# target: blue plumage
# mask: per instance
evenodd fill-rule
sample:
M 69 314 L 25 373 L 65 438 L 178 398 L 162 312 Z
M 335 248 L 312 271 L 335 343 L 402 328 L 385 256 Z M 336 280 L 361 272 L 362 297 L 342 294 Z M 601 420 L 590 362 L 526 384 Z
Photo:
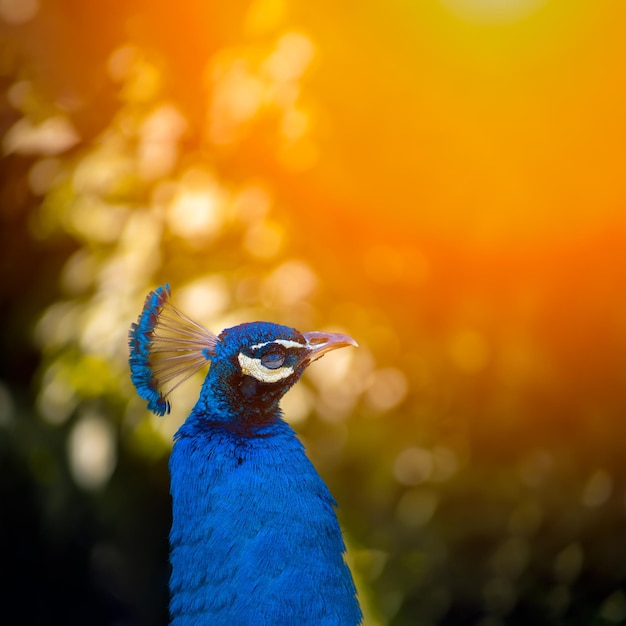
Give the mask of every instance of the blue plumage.
M 169 409 L 163 384 L 186 378 L 200 362 L 210 360 L 210 368 L 195 408 L 176 434 L 170 464 L 173 521 L 170 536 L 171 580 L 170 620 L 176 626 L 220 625 L 284 625 L 347 626 L 359 624 L 362 618 L 351 573 L 344 561 L 345 548 L 334 510 L 335 501 L 307 457 L 292 428 L 281 419 L 279 400 L 298 379 L 308 364 L 330 350 L 356 343 L 344 335 L 299 332 L 292 328 L 264 322 L 247 323 L 224 331 L 217 338 L 178 312 L 179 326 L 167 321 L 165 330 L 161 328 L 161 317 L 170 308 L 168 287 L 150 293 L 138 322 L 132 326 L 130 336 L 132 378 L 139 393 L 159 415 Z M 176 331 L 186 340 L 176 349 Z

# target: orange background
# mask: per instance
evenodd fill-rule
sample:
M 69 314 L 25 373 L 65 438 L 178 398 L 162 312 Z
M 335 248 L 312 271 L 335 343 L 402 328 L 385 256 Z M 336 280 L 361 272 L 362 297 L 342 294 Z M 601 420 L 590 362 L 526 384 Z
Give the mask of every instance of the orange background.
M 337 499 L 368 624 L 607 624 L 626 620 L 625 482 L 626 224 L 626 4 L 617 0 L 464 0 L 316 3 L 283 0 L 87 3 L 76 0 L 8 0 L 0 5 L 3 153 L 0 237 L 3 323 L 0 380 L 0 426 L 12 465 L 3 475 L 33 485 L 32 514 L 43 530 L 38 552 L 58 565 L 58 580 L 69 582 L 49 595 L 60 615 L 79 601 L 62 590 L 90 582 L 75 623 L 98 623 L 91 603 L 120 597 L 148 623 L 164 622 L 167 593 L 151 578 L 157 570 L 166 581 L 167 457 L 172 435 L 197 398 L 199 380 L 175 391 L 173 415 L 162 421 L 147 415 L 128 379 L 126 333 L 149 289 L 169 280 L 174 302 L 212 330 L 262 317 L 308 330 L 343 330 L 359 340 L 359 351 L 340 351 L 315 364 L 286 399 L 285 411 Z M 139 582 L 112 591 L 100 580 L 115 580 L 125 565 Z M 20 562 L 13 538 L 4 532 L 4 550 Z M 88 565 L 62 565 L 73 549 Z M 28 597 L 17 576 L 9 596 Z M 40 593 L 49 593 L 56 580 L 43 578 Z M 7 491 L 21 505 L 20 490 Z

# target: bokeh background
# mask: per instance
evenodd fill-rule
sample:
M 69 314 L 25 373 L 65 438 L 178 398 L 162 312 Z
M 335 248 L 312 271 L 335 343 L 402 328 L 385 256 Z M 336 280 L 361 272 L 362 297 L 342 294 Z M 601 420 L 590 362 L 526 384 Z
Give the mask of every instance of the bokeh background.
M 127 332 L 150 288 L 169 280 L 175 303 L 214 332 L 243 320 L 268 319 L 306 330 L 343 330 L 359 340 L 360 349 L 340 351 L 315 364 L 285 399 L 285 410 L 335 497 L 369 626 L 626 624 L 626 425 L 626 4 L 620 0 L 402 0 L 355 2 L 280 0 L 83 2 L 79 0 L 0 0 L 0 118 L 2 158 L 0 174 L 0 620 L 1 624 L 160 625 L 167 621 L 168 455 L 173 434 L 195 401 L 202 377 L 187 382 L 173 394 L 173 415 L 152 417 L 132 390 L 127 369 Z

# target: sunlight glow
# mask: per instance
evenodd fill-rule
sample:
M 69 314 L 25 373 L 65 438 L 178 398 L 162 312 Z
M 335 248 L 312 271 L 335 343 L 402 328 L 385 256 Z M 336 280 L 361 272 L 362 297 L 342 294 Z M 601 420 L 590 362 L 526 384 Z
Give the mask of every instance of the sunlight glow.
M 95 147 L 93 151 L 85 155 L 78 163 L 73 173 L 73 182 L 77 195 L 90 193 L 105 195 L 114 189 L 119 188 L 133 175 L 135 168 L 134 162 L 126 150 L 125 146 L 118 137 L 108 136 L 103 139 L 101 144 Z
M 198 170 L 192 170 L 185 175 L 181 181 L 181 185 L 169 208 L 168 217 L 169 226 L 172 232 L 190 240 L 217 235 L 223 223 L 223 193 L 209 174 Z
M 105 243 L 111 243 L 117 240 L 122 231 L 128 211 L 126 207 L 106 202 L 97 196 L 84 195 L 78 196 L 68 211 L 67 220 L 68 231 L 75 235 L 80 239 L 89 240 Z
M 0 0 L 0 18 L 9 24 L 18 25 L 28 22 L 36 16 L 40 8 L 38 0 Z
M 247 185 L 238 192 L 234 200 L 232 208 L 237 218 L 244 222 L 249 223 L 264 217 L 270 209 L 272 203 L 272 199 L 268 190 L 264 187 L 257 185 Z
M 80 308 L 75 303 L 66 301 L 58 301 L 48 307 L 39 320 L 35 329 L 35 336 L 36 340 L 40 345 L 58 349 L 60 347 L 75 339 L 75 334 L 78 321 Z M 44 379 L 44 383 L 49 382 Z
M 304 35 L 297 33 L 288 33 L 281 37 L 277 44 L 275 51 L 271 54 L 265 63 L 264 68 L 272 79 L 278 82 L 284 82 L 296 80 L 300 77 L 310 63 L 314 55 L 315 48 L 310 40 Z
M 226 56 L 217 60 L 213 69 L 211 78 L 214 84 L 213 89 L 213 96 L 209 118 L 209 139 L 216 144 L 227 144 L 232 142 L 237 138 L 241 125 L 251 120 L 257 113 L 264 101 L 265 95 L 265 88 L 262 80 L 255 75 L 250 63 L 244 59 L 232 58 Z
M 450 11 L 459 17 L 468 21 L 484 23 L 509 23 L 523 20 L 539 9 L 546 0 L 441 0 L 442 4 Z
M 202 276 L 178 289 L 176 293 L 177 306 L 193 319 L 201 323 L 208 324 L 208 320 L 213 316 L 223 313 L 230 305 L 230 300 L 228 284 L 225 278 L 219 275 Z M 208 329 L 218 333 L 222 329 Z
M 245 249 L 253 256 L 260 259 L 268 259 L 277 255 L 281 249 L 283 244 L 284 236 L 283 228 L 276 222 L 268 220 L 260 220 L 250 226 L 246 234 L 244 242 Z
M 89 413 L 82 416 L 72 429 L 68 444 L 68 456 L 73 477 L 78 485 L 87 489 L 94 489 L 103 485 L 110 477 L 115 467 L 117 460 L 117 455 L 113 429 L 107 420 L 95 413 Z
M 125 320 L 124 312 L 119 306 L 116 298 L 106 298 L 96 302 L 84 314 L 80 330 L 80 342 L 85 353 L 113 356 L 121 342 L 125 341 L 126 335 L 124 324 Z
M 80 249 L 70 256 L 65 265 L 62 271 L 61 278 L 61 284 L 66 293 L 71 294 L 81 294 L 86 292 L 94 282 L 99 265 L 95 255 L 84 249 Z
M 375 372 L 371 381 L 371 384 L 366 393 L 366 398 L 368 405 L 373 411 L 382 413 L 391 409 L 400 403 L 406 395 L 408 390 L 408 383 L 405 374 L 399 369 L 391 367 L 379 369 Z
M 245 22 L 246 29 L 252 33 L 262 33 L 276 27 L 284 17 L 287 9 L 287 5 L 286 0 L 254 0 L 251 4 L 247 11 Z
M 40 413 L 44 420 L 51 424 L 57 425 L 65 422 L 77 405 L 78 401 L 75 390 L 72 385 L 66 370 L 63 364 L 59 362 L 52 365 L 48 368 L 44 375 L 43 384 L 37 398 L 37 405 Z
M 139 130 L 141 137 L 139 148 L 138 161 L 139 172 L 144 180 L 155 180 L 170 173 L 178 158 L 178 141 L 187 128 L 187 123 L 185 118 L 173 104 L 164 104 L 155 109 L 145 120 Z
M 51 157 L 49 158 L 44 158 L 36 162 L 29 171 L 28 180 L 30 187 L 34 194 L 39 195 L 44 195 L 53 185 L 55 180 L 61 169 L 60 161 L 56 158 Z
M 267 305 L 279 308 L 296 305 L 310 298 L 317 288 L 317 278 L 313 271 L 306 263 L 294 259 L 278 266 L 264 282 L 263 289 L 263 295 Z
M 299 139 L 305 135 L 310 125 L 309 117 L 306 112 L 294 108 L 286 112 L 282 120 L 281 129 L 284 136 L 291 141 Z
M 139 58 L 139 51 L 133 46 L 130 45 L 121 46 L 113 51 L 109 57 L 107 64 L 107 69 L 110 76 L 114 81 L 122 82 L 128 75 L 133 65 Z
M 53 155 L 61 153 L 76 145 L 80 139 L 76 130 L 68 118 L 60 115 L 51 117 L 39 124 L 34 124 L 29 120 L 25 118 L 18 120 L 7 132 L 3 141 L 3 147 L 6 154 L 14 153 L 26 155 L 34 154 Z
M 197 189 L 184 191 L 180 193 L 170 208 L 170 227 L 173 232 L 184 237 L 192 238 L 199 234 L 208 235 L 213 234 L 219 228 L 219 220 L 217 216 L 217 198 L 208 190 Z

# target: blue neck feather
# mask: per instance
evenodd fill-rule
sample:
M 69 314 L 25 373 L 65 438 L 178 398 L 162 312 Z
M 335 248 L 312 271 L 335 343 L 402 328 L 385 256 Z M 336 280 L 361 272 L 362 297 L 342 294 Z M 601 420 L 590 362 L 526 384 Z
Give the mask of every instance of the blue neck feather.
M 203 418 L 213 416 L 194 412 L 179 431 L 170 460 L 173 523 L 170 535 L 172 573 L 170 583 L 171 603 L 169 607 L 173 626 L 189 626 L 198 624 L 268 626 L 273 624 L 324 626 L 346 626 L 360 623 L 361 616 L 351 575 L 343 559 L 344 546 L 334 509 L 335 501 L 305 454 L 302 446 L 289 426 L 279 418 L 253 437 L 241 436 L 227 428 L 203 427 Z

